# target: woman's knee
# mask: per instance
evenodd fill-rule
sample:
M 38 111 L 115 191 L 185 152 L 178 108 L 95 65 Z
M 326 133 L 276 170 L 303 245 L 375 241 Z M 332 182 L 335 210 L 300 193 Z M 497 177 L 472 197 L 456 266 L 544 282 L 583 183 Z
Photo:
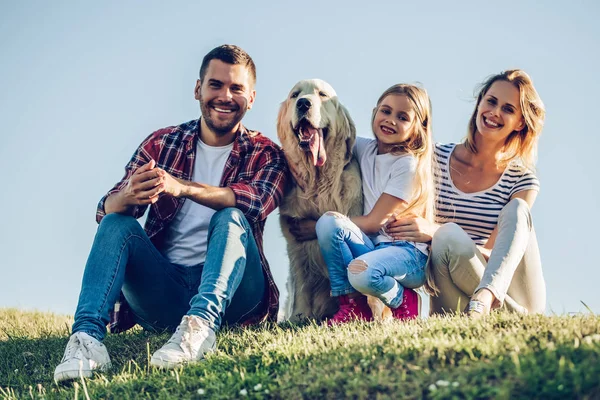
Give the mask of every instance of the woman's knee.
M 474 243 L 467 233 L 456 223 L 446 223 L 437 230 L 432 239 L 431 250 L 434 260 L 440 257 L 439 256 L 448 252 L 458 255 L 472 255 L 474 247 Z
M 508 218 L 514 218 L 518 221 L 526 221 L 531 225 L 531 213 L 530 208 L 527 202 L 520 198 L 512 198 L 504 207 L 502 211 L 499 216 L 499 221 Z

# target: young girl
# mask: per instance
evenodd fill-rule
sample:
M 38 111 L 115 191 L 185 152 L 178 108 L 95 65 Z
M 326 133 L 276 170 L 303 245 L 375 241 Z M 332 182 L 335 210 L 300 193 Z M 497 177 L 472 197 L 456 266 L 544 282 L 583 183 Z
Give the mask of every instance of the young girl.
M 431 221 L 433 217 L 433 182 L 431 174 L 432 153 L 430 105 L 426 90 L 412 85 L 398 84 L 386 90 L 379 99 L 373 111 L 372 126 L 375 139 L 357 137 L 354 150 L 360 164 L 363 184 L 364 215 L 350 218 L 335 212 L 327 212 L 317 221 L 316 230 L 319 244 L 329 271 L 332 296 L 339 296 L 340 310 L 329 320 L 330 324 L 344 323 L 352 319 L 371 320 L 372 314 L 365 295 L 375 296 L 392 309 L 392 315 L 398 319 L 414 318 L 419 314 L 420 298 L 412 288 L 420 287 L 425 281 L 425 268 L 428 252 L 426 244 L 393 240 L 382 228 L 388 219 L 397 214 L 415 214 Z
M 492 76 L 484 82 L 478 94 L 476 107 L 471 117 L 466 140 L 458 144 L 435 145 L 435 157 L 440 173 L 436 178 L 437 201 L 435 225 L 417 218 L 401 218 L 385 229 L 398 240 L 432 241 L 428 285 L 436 295 L 431 298 L 431 313 L 438 313 L 459 311 L 465 308 L 470 315 L 476 317 L 488 314 L 491 309 L 505 305 L 508 310 L 524 313 L 541 313 L 545 310 L 546 292 L 538 248 L 530 212 L 539 189 L 539 182 L 533 172 L 539 136 L 542 130 L 545 114 L 544 106 L 529 77 L 523 70 L 509 70 Z

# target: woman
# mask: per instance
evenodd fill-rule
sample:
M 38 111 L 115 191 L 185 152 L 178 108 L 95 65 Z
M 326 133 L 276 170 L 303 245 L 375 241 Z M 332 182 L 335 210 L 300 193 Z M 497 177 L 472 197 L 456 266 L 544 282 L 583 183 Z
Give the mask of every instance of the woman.
M 533 173 L 538 139 L 542 129 L 545 112 L 544 106 L 529 77 L 523 70 L 509 70 L 493 76 L 484 82 L 477 98 L 477 104 L 470 120 L 467 138 L 460 144 L 436 145 L 435 154 L 437 169 L 435 175 L 437 197 L 436 204 L 436 225 L 417 217 L 401 218 L 390 223 L 386 229 L 395 239 L 422 242 L 431 241 L 431 252 L 428 267 L 428 286 L 432 295 L 431 314 L 456 311 L 466 307 L 465 311 L 472 316 L 486 315 L 492 309 L 504 306 L 510 310 L 525 313 L 540 313 L 545 310 L 546 294 L 538 248 L 530 212 L 539 190 L 539 182 Z

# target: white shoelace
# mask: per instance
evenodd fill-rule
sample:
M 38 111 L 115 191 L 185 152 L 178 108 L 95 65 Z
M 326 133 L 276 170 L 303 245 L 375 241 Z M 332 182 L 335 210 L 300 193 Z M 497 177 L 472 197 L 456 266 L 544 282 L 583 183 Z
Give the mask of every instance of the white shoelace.
M 478 300 L 470 300 L 467 307 L 467 313 L 475 312 L 478 313 L 483 314 L 485 310 L 485 306 L 484 303 Z
M 167 344 L 178 345 L 187 356 L 195 357 L 203 340 L 205 340 L 208 336 L 208 329 L 191 316 L 184 316 L 184 319 L 176 329 L 174 333 L 168 341 Z
M 88 349 L 93 342 L 89 340 L 85 341 L 80 332 L 76 332 L 71 338 L 68 343 L 66 348 L 65 353 L 61 362 L 63 362 L 71 358 L 81 359 L 84 357 L 89 358 L 90 353 Z

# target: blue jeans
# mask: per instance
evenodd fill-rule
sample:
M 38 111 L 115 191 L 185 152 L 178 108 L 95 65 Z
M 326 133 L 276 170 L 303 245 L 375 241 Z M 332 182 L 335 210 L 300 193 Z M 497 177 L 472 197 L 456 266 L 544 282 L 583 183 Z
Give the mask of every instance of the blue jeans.
M 399 241 L 374 245 L 370 238 L 355 225 L 349 218 L 337 213 L 330 212 L 323 215 L 318 221 L 316 227 L 317 235 L 322 254 L 327 264 L 331 285 L 331 296 L 338 296 L 355 292 L 359 292 L 377 297 L 391 308 L 396 308 L 403 302 L 404 287 L 415 288 L 422 286 L 425 282 L 425 268 L 428 257 L 407 241 Z
M 258 309 L 264 297 L 266 286 L 259 253 L 250 225 L 240 210 L 233 208 L 226 208 L 214 214 L 209 225 L 207 254 L 204 264 L 188 267 L 170 263 L 153 244 L 139 223 L 132 217 L 114 213 L 105 216 L 100 224 L 85 268 L 81 291 L 72 332 L 83 331 L 100 340 L 104 338 L 111 310 L 122 291 L 136 318 L 136 322 L 146 329 L 155 330 L 173 330 L 179 323 L 183 315 L 196 315 L 205 320 L 215 331 L 224 323 L 233 324 L 253 314 Z

